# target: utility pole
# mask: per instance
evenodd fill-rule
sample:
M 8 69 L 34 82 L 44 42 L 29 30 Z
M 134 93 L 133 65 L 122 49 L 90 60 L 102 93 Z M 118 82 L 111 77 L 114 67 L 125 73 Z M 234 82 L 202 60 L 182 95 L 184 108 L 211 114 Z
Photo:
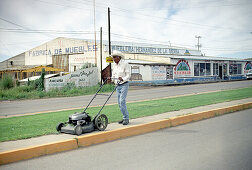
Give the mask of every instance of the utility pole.
M 199 36 L 195 35 L 197 36 L 194 37 L 198 39 L 198 44 L 196 46 L 198 49 L 199 52 L 199 48 L 201 47 L 201 44 L 199 44 L 199 39 L 203 37 Z
M 94 47 L 95 53 L 95 63 L 97 66 L 97 62 L 96 49 L 97 49 L 96 44 L 96 22 L 95 18 L 96 20 L 95 11 L 95 0 L 93 0 L 94 16 L 94 32 L 95 46 L 94 45 L 95 49 Z
M 171 47 L 171 43 L 172 42 L 168 41 L 169 43 L 169 47 Z
M 109 48 L 109 56 L 111 56 L 111 40 L 110 37 L 111 39 L 110 30 L 110 9 L 108 6 L 108 34 Z M 110 69 L 109 74 L 111 75 L 109 75 L 111 78 L 112 74 L 111 67 L 111 63 L 109 63 L 109 67 Z
M 111 40 L 110 37 L 111 39 L 110 34 L 110 8 L 108 8 L 108 34 L 109 48 L 109 55 L 111 55 Z
M 100 62 L 101 76 L 101 85 L 102 83 L 102 27 L 100 27 Z

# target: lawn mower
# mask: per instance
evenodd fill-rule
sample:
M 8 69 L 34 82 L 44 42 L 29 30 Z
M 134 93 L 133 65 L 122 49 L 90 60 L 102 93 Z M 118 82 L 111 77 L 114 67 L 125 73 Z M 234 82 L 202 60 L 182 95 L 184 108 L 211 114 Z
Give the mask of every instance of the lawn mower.
M 105 84 L 108 79 L 106 79 L 101 85 L 89 103 L 84 110 L 84 111 L 79 113 L 75 112 L 75 113 L 70 115 L 69 118 L 68 122 L 63 123 L 59 123 L 56 127 L 56 129 L 58 132 L 76 135 L 80 135 L 84 133 L 88 133 L 96 130 L 103 131 L 105 130 L 108 124 L 108 119 L 106 115 L 104 114 L 100 114 L 102 110 L 108 101 L 109 100 L 119 84 L 119 83 L 115 86 L 111 93 L 112 94 L 103 94 L 99 93 L 102 88 Z M 98 95 L 104 95 L 109 97 L 107 99 L 99 111 L 93 119 L 88 114 L 86 111 L 92 102 L 96 97 Z

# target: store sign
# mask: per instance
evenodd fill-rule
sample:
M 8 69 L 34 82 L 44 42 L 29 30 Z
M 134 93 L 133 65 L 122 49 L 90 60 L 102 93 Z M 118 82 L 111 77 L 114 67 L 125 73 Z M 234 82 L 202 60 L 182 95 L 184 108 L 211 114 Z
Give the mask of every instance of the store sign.
M 187 55 L 191 55 L 189 51 L 190 50 L 185 50 L 185 53 L 183 54 Z
M 97 85 L 98 81 L 98 71 L 97 67 L 91 67 L 93 68 L 81 69 L 79 70 L 69 74 L 63 76 L 51 78 L 45 80 L 45 90 L 47 91 L 54 88 L 62 88 L 65 86 L 69 85 L 73 85 L 77 87 L 86 87 L 93 86 Z
M 183 60 L 179 60 L 175 68 L 174 69 L 174 74 L 177 75 L 191 75 L 191 71 L 190 67 L 188 63 L 188 61 L 181 59 Z
M 152 80 L 166 80 L 166 67 L 164 66 L 153 66 L 152 69 Z
M 251 62 L 247 62 L 245 65 L 244 69 L 244 73 L 247 74 L 250 69 L 252 69 L 252 66 Z
M 191 55 L 193 52 L 193 55 L 197 55 L 201 54 L 197 51 L 191 51 L 184 49 L 165 48 L 163 48 L 148 47 L 130 46 L 126 46 L 116 45 L 112 45 L 111 47 L 112 51 L 116 50 L 125 53 L 133 53 L 146 54 L 150 54 L 165 55 L 174 54 L 179 55 L 177 54 L 187 55 Z M 108 46 L 106 45 L 104 49 L 104 51 L 108 51 Z
M 95 45 L 90 45 L 86 46 L 76 46 L 63 48 L 49 49 L 43 49 L 35 50 L 31 50 L 28 52 L 29 56 L 35 56 L 50 55 L 48 56 L 53 55 L 72 54 L 78 54 L 88 52 L 97 51 L 97 46 Z
M 113 63 L 113 58 L 111 57 L 106 57 L 106 62 L 109 63 Z

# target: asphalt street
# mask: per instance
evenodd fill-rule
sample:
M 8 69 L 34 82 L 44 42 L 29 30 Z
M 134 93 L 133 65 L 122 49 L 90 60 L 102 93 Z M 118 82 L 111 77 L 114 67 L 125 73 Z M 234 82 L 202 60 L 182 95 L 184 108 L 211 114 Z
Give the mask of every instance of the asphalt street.
M 217 117 L 172 128 L 168 128 L 147 134 L 131 137 L 125 139 L 119 140 L 61 153 L 55 154 L 18 162 L 1 166 L 0 170 L 9 170 L 13 169 L 20 170 L 50 170 L 87 169 L 97 170 L 116 169 L 124 170 L 133 169 L 138 169 L 181 170 L 187 169 L 202 170 L 211 170 L 215 169 L 226 170 L 238 170 L 236 169 L 248 170 L 252 169 L 252 117 L 252 109 L 250 109 Z
M 149 88 L 139 87 L 135 90 L 130 90 L 127 99 L 128 102 L 133 101 L 153 99 L 165 97 L 169 97 L 181 95 L 202 93 L 203 92 L 208 92 L 212 91 L 225 90 L 237 88 L 248 87 L 252 85 L 252 80 L 247 80 L 245 81 L 238 81 L 226 82 L 203 84 L 184 85 L 178 86 L 166 86 Z M 92 97 L 92 94 L 87 96 L 68 97 L 60 98 L 41 99 L 33 100 L 9 101 L 0 101 L 0 116 L 13 115 L 20 114 L 41 112 L 58 110 L 85 107 L 88 103 Z M 91 106 L 102 105 L 106 98 L 102 97 L 97 97 L 94 101 Z M 115 93 L 111 98 L 108 104 L 116 103 L 117 99 Z

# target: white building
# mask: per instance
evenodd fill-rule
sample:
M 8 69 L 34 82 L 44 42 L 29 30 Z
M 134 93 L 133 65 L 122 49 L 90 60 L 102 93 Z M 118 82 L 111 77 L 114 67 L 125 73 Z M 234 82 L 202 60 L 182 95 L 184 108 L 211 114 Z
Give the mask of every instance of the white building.
M 202 56 L 201 52 L 196 50 L 176 47 L 170 47 L 162 45 L 138 44 L 134 43 L 112 42 L 112 51 L 115 50 L 121 51 L 125 55 L 125 59 L 130 63 L 131 67 L 132 81 L 159 81 L 174 80 L 179 81 L 179 79 L 188 79 L 193 80 L 208 79 L 212 80 L 221 79 L 243 79 L 248 70 L 252 68 L 251 61 L 247 60 L 221 58 L 205 56 Z M 98 69 L 98 74 L 101 73 L 101 64 L 103 69 L 107 67 L 108 63 L 106 63 L 106 57 L 108 57 L 108 44 L 103 42 L 102 49 L 101 48 L 99 42 L 87 40 L 64 38 L 60 37 L 25 52 L 15 57 L 13 57 L 1 63 L 0 64 L 1 69 L 12 67 L 18 64 L 24 64 L 25 66 L 34 65 L 50 65 L 56 68 L 63 69 L 67 72 L 72 72 L 78 70 L 84 66 L 82 65 L 97 65 Z

